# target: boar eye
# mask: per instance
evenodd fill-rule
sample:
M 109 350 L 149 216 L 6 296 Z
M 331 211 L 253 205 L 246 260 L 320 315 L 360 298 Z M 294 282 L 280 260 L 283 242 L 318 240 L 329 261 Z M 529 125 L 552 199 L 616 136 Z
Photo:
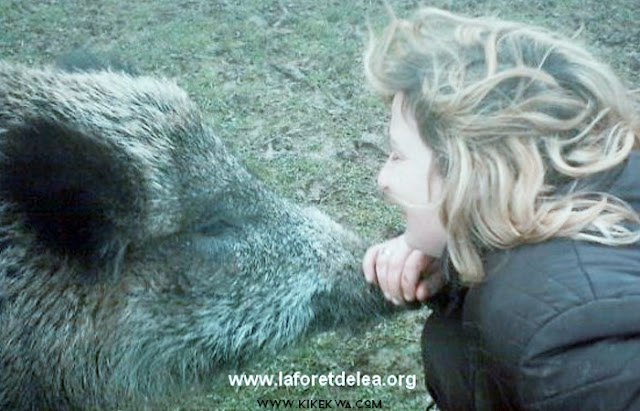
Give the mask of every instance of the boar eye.
M 198 233 L 210 236 L 216 236 L 220 235 L 226 231 L 234 228 L 234 225 L 224 220 L 215 220 L 217 221 L 210 222 L 197 226 L 195 230 Z

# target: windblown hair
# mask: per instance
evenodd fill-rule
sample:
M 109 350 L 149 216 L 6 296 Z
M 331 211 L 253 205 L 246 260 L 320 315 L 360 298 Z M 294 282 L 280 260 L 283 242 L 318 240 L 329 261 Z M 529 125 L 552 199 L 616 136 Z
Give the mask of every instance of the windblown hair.
M 411 19 L 394 18 L 380 37 L 372 34 L 365 58 L 365 72 L 370 83 L 384 98 L 391 99 L 398 91 L 404 94 L 405 109 L 415 116 L 423 140 L 435 153 L 437 166 L 444 179 L 444 194 L 439 212 L 448 233 L 447 247 L 453 264 L 464 282 L 479 282 L 484 276 L 480 252 L 489 249 L 506 249 L 520 244 L 541 242 L 554 237 L 563 237 L 612 245 L 631 244 L 640 238 L 638 214 L 625 202 L 615 196 L 581 184 L 585 180 L 621 166 L 640 142 L 640 121 L 637 102 L 610 68 L 570 40 L 537 27 L 487 18 L 467 18 L 433 8 L 417 10 Z

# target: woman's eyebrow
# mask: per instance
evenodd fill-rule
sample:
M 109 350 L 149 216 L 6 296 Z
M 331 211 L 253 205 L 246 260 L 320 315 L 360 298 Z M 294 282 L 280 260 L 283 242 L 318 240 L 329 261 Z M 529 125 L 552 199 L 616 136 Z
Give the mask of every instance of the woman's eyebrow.
M 393 145 L 392 140 L 391 132 L 391 128 L 390 124 L 388 124 L 385 130 L 386 134 L 384 140 L 384 144 L 387 150 L 392 150 Z
M 398 145 L 397 140 L 396 140 L 391 132 L 391 126 L 388 126 L 387 129 L 387 143 L 390 148 L 395 151 L 397 151 L 398 147 Z
M 387 135 L 387 140 L 392 144 L 396 144 L 396 140 L 391 132 L 392 128 L 390 123 L 387 127 L 386 131 Z

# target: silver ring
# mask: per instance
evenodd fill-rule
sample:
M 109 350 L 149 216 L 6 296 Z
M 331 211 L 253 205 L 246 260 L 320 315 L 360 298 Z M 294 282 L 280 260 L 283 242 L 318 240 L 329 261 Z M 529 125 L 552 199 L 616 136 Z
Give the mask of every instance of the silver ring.
M 380 253 L 381 256 L 388 256 L 389 254 L 390 253 L 388 248 L 383 248 Z

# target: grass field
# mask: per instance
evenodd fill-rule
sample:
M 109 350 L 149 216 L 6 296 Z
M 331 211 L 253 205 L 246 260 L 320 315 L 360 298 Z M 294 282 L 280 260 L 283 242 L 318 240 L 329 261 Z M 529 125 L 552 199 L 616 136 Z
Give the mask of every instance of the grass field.
M 153 0 L 135 1 L 109 0 L 0 0 L 0 58 L 34 64 L 48 63 L 69 50 L 86 48 L 117 55 L 133 64 L 143 73 L 175 78 L 201 106 L 220 135 L 251 170 L 276 191 L 301 203 L 316 205 L 373 242 L 402 229 L 402 222 L 395 210 L 384 203 L 375 188 L 375 174 L 385 158 L 384 130 L 387 119 L 386 107 L 365 87 L 361 58 L 367 35 L 366 21 L 379 29 L 387 19 L 382 1 L 358 0 Z M 427 396 L 421 371 L 419 341 L 421 326 L 428 313 L 423 309 L 389 318 L 354 334 L 340 329 L 314 336 L 274 358 L 258 358 L 245 365 L 227 368 L 212 378 L 208 392 L 189 393 L 167 401 L 166 410 L 237 410 L 258 409 L 257 399 L 316 399 L 372 400 L 387 410 L 413 410 L 426 408 Z M 579 33 L 580 38 L 617 69 L 630 84 L 640 85 L 640 2 L 632 0 L 605 2 L 597 0 L 436 0 L 428 3 L 473 15 L 488 14 L 550 26 L 567 34 Z M 279 372 L 308 374 L 349 373 L 417 375 L 417 387 L 412 390 L 397 387 L 233 388 L 228 384 L 228 373 L 275 374 Z M 398 15 L 406 15 L 421 2 L 409 0 L 387 0 Z

